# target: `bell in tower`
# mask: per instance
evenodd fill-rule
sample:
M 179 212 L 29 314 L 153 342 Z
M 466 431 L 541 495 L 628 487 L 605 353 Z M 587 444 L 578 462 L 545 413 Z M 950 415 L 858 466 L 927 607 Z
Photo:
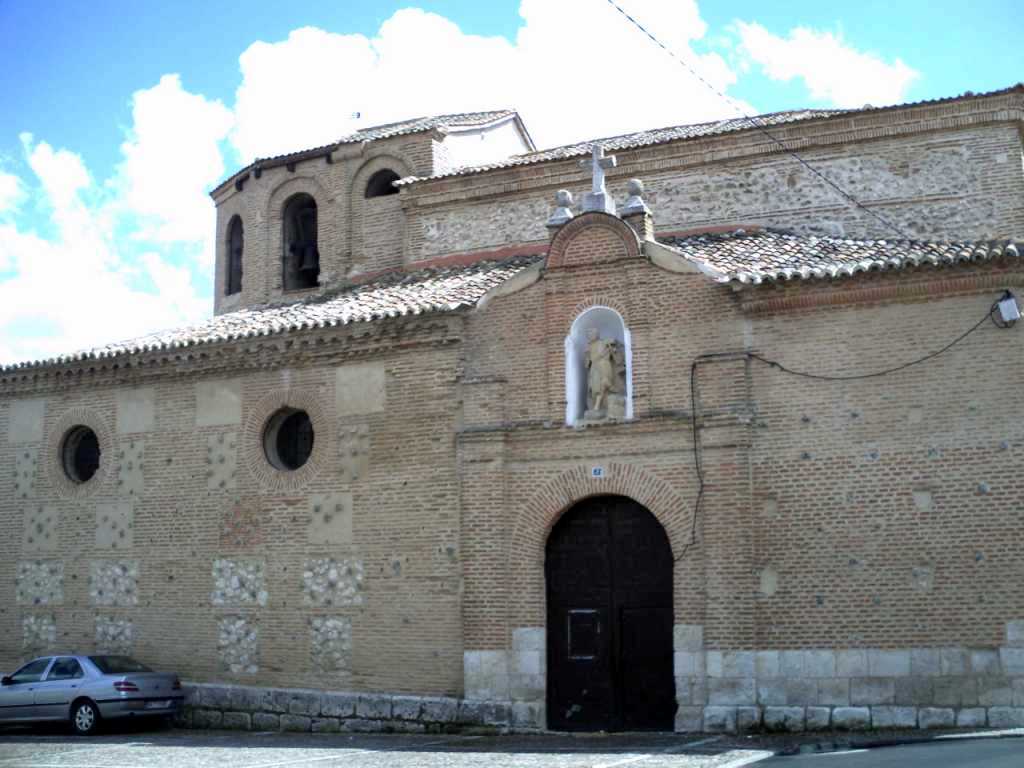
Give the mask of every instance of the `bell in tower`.
M 292 198 L 285 207 L 284 220 L 286 251 L 284 259 L 284 290 L 292 290 L 317 287 L 320 268 L 319 264 L 317 206 L 315 200 L 308 194 L 300 193 Z

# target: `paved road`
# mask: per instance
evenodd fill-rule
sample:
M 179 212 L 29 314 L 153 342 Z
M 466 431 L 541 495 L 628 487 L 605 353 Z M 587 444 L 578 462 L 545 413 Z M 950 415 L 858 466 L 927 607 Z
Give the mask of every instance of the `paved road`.
M 57 731 L 0 730 L 0 768 L 274 768 L 493 768 L 736 768 L 746 760 L 771 753 L 731 748 L 723 740 L 665 735 L 638 736 L 631 735 L 577 737 L 562 735 L 488 737 L 428 735 L 384 735 L 268 734 L 205 731 L 121 732 L 81 740 Z
M 148 730 L 141 724 L 91 738 L 77 738 L 60 729 L 0 728 L 0 768 L 276 768 L 531 768 L 736 768 L 749 765 L 759 768 L 1024 768 L 1024 738 L 946 740 L 867 750 L 773 757 L 756 740 L 731 740 L 727 738 L 628 734 L 511 736 L 247 733 L 214 731 Z
M 967 739 L 946 739 L 910 745 L 877 748 L 869 750 L 854 750 L 844 753 L 805 754 L 788 757 L 774 757 L 757 763 L 757 768 L 1024 768 L 1024 737 L 1007 738 Z

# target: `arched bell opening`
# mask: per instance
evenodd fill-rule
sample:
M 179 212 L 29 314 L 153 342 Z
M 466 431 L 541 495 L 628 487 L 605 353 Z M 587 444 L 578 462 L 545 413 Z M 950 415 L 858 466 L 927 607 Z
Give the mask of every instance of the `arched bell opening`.
M 231 220 L 228 227 L 227 244 L 227 270 L 225 284 L 225 295 L 231 295 L 239 293 L 242 289 L 244 236 L 242 220 L 240 216 L 234 215 Z
M 291 196 L 286 202 L 283 211 L 283 290 L 295 290 L 312 288 L 319 285 L 320 257 L 318 247 L 318 210 L 316 202 L 312 196 L 304 192 Z
M 383 169 L 374 173 L 369 179 L 366 186 L 364 195 L 367 199 L 388 196 L 398 194 L 399 190 L 394 185 L 400 178 L 398 174 L 390 169 Z
M 595 496 L 570 507 L 552 529 L 544 551 L 547 606 L 547 714 L 549 729 L 572 731 L 673 730 L 676 704 L 673 664 L 673 560 L 668 535 L 653 514 L 640 504 L 624 496 Z

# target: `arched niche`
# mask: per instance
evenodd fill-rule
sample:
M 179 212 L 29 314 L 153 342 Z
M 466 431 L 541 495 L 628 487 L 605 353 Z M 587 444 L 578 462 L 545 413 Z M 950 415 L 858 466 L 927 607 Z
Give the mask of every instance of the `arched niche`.
M 572 426 L 583 423 L 610 420 L 628 420 L 633 418 L 632 354 L 631 335 L 621 315 L 614 309 L 604 306 L 593 306 L 578 315 L 571 325 L 565 344 L 566 424 Z M 591 395 L 592 384 L 607 380 L 610 367 L 614 383 L 605 393 L 604 403 L 587 402 Z

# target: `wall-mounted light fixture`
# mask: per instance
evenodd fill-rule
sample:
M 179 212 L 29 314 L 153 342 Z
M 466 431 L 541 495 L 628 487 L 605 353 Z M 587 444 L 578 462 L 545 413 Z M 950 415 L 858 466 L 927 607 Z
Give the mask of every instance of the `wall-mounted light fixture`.
M 1007 290 L 1004 295 L 997 303 L 1001 319 L 1003 323 L 1009 325 L 1014 323 L 1021 318 L 1021 313 L 1019 305 L 1015 296 L 1011 291 Z

